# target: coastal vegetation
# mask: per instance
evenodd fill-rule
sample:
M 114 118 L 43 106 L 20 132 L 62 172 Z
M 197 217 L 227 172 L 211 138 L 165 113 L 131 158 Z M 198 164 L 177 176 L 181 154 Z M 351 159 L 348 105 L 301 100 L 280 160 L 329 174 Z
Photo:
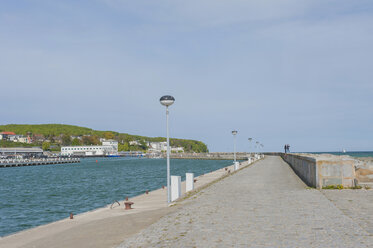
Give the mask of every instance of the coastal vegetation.
M 60 124 L 37 124 L 33 125 L 23 124 L 10 124 L 8 125 L 0 125 L 0 132 L 13 132 L 18 135 L 22 135 L 32 137 L 32 144 L 11 142 L 7 141 L 0 141 L 0 147 L 11 147 L 22 146 L 26 147 L 39 146 L 47 149 L 45 150 L 59 151 L 61 146 L 97 145 L 101 144 L 100 139 L 113 139 L 118 141 L 118 151 L 144 151 L 148 150 L 148 142 L 163 142 L 167 139 L 163 137 L 149 137 L 116 132 L 114 131 L 101 131 L 79 126 Z M 170 138 L 170 145 L 173 147 L 183 147 L 185 152 L 195 152 L 199 153 L 208 152 L 208 148 L 203 142 L 195 140 Z M 132 143 L 136 140 L 135 144 Z
M 34 144 L 21 143 L 17 143 L 10 141 L 0 140 L 0 147 L 33 147 L 36 145 Z

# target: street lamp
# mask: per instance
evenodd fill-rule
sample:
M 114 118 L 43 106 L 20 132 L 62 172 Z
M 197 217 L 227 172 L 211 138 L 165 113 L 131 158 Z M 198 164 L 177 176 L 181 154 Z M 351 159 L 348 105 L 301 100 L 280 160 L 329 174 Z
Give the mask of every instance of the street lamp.
M 250 151 L 250 158 L 251 156 L 251 143 L 253 139 L 254 138 L 248 138 Z
M 170 181 L 170 154 L 169 135 L 169 126 L 168 122 L 169 118 L 169 112 L 168 107 L 173 104 L 175 100 L 174 97 L 167 95 L 160 97 L 160 103 L 165 106 L 166 106 L 166 119 L 167 139 L 167 201 L 169 205 L 171 201 Z
M 233 129 L 232 134 L 234 137 L 234 163 L 236 163 L 236 136 L 238 132 L 239 131 L 234 130 Z

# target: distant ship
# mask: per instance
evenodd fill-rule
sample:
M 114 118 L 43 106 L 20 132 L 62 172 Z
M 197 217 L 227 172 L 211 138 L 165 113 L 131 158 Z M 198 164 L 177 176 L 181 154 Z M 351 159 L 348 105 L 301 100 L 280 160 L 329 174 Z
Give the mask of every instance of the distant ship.
M 346 149 L 344 149 L 343 148 L 342 153 L 346 153 Z

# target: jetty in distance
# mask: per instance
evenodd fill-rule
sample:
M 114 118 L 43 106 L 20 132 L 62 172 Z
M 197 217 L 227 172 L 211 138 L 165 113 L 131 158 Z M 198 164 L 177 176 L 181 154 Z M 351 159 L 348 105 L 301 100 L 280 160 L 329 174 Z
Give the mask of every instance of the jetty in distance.
M 32 166 L 40 165 L 57 164 L 76 163 L 80 163 L 80 158 L 37 158 L 35 159 L 0 159 L 0 168 L 9 167 Z

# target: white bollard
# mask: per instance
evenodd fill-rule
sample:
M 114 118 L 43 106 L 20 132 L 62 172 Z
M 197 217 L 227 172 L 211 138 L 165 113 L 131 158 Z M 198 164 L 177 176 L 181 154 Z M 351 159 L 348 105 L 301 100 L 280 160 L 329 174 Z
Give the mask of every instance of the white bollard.
M 239 162 L 235 162 L 234 165 L 234 169 L 235 171 L 239 169 Z
M 171 201 L 174 201 L 181 197 L 181 176 L 171 176 Z
M 248 163 L 251 164 L 252 162 L 252 158 L 250 156 L 248 159 Z
M 194 173 L 186 173 L 186 192 L 190 191 L 194 189 Z

